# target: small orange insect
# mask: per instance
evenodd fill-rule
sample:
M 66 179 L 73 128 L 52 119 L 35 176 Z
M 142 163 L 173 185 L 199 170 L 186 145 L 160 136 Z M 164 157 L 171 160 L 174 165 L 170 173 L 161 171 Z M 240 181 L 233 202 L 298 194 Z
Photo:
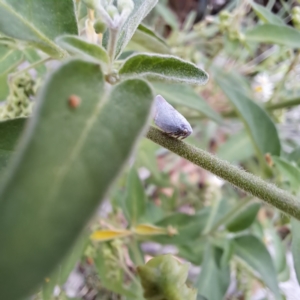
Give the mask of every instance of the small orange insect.
M 78 107 L 80 105 L 81 101 L 80 97 L 79 97 L 76 95 L 70 95 L 68 99 L 69 108 L 70 107 L 74 109 Z
M 270 153 L 266 153 L 265 155 L 265 159 L 268 165 L 271 167 L 273 166 L 273 161 L 271 156 Z

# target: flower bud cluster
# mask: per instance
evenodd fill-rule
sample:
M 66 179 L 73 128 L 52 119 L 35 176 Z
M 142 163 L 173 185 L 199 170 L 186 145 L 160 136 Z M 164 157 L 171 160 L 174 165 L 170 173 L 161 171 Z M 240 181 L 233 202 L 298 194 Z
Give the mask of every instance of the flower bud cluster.
M 35 82 L 29 74 L 22 74 L 13 80 L 11 84 L 11 91 L 6 101 L 0 108 L 0 121 L 5 120 L 23 117 L 27 117 L 31 115 L 33 107 L 32 97 L 36 94 L 36 90 L 37 86 Z
M 116 29 L 123 25 L 134 8 L 134 4 L 133 0 L 118 0 L 116 7 L 111 0 L 84 0 L 84 1 L 88 8 L 95 10 L 97 18 L 94 26 L 97 33 L 104 33 L 106 26 L 113 29 Z
M 220 31 L 228 31 L 230 27 L 232 18 L 233 18 L 232 14 L 228 11 L 226 10 L 222 10 L 219 15 L 219 19 L 220 23 L 219 24 Z
M 222 33 L 227 34 L 229 39 L 233 41 L 237 41 L 236 40 L 243 42 L 245 39 L 244 35 L 237 29 L 233 28 L 232 23 L 234 16 L 229 11 L 225 10 L 223 10 L 219 15 L 219 28 Z
M 300 7 L 298 6 L 294 7 L 293 7 L 291 11 L 291 17 L 293 24 L 295 28 L 300 29 Z

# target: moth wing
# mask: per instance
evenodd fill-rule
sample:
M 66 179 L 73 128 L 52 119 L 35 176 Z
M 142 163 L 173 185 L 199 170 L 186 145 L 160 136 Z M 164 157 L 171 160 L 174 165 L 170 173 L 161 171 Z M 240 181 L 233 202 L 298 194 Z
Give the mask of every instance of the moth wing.
M 187 122 L 183 116 L 178 112 L 177 112 L 175 108 L 168 103 L 162 96 L 158 95 L 155 99 L 155 112 L 154 121 L 156 125 L 164 131 L 168 133 L 174 133 L 180 131 L 180 126 L 183 122 Z

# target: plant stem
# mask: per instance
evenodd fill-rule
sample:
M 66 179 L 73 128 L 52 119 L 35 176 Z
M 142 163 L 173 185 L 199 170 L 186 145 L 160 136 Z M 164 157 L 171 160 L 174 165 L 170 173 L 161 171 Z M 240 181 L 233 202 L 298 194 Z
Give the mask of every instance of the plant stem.
M 124 257 L 122 252 L 121 249 L 118 248 L 117 253 L 118 251 L 118 258 L 115 257 L 113 258 L 116 263 L 121 266 L 121 268 L 125 271 L 132 281 L 133 282 L 138 286 L 140 286 L 140 284 L 138 280 L 132 273 L 127 266 L 125 260 L 124 262 Z
M 265 109 L 266 109 L 269 111 L 271 111 L 279 109 L 287 108 L 295 106 L 300 105 L 300 97 L 296 97 L 294 98 L 290 98 L 278 103 L 268 103 L 265 105 Z M 223 117 L 237 117 L 237 113 L 233 110 L 232 110 L 222 114 Z
M 295 106 L 300 105 L 300 97 L 296 97 L 294 98 L 288 99 L 282 102 L 271 104 L 271 103 L 266 105 L 266 108 L 269 110 L 273 110 L 285 108 L 291 107 Z
M 151 126 L 147 134 L 147 138 L 184 158 L 197 165 L 224 179 L 236 187 L 258 198 L 288 214 L 300 220 L 300 200 L 289 193 L 276 187 L 275 185 L 266 182 L 258 177 L 244 171 L 237 167 L 232 165 L 226 161 L 221 160 L 215 156 L 205 151 L 171 137 L 165 133 Z

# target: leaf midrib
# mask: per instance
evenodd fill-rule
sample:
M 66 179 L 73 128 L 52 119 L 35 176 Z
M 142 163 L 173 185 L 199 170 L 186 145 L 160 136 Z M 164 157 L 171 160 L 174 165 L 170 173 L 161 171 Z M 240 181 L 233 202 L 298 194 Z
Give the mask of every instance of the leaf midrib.
M 109 91 L 105 90 L 105 86 L 103 82 L 103 88 L 104 92 L 103 95 L 99 100 L 96 106 L 91 115 L 87 120 L 86 124 L 83 129 L 74 146 L 64 165 L 60 169 L 54 181 L 53 187 L 49 194 L 48 200 L 55 198 L 66 176 L 70 170 L 70 166 L 76 161 L 79 154 L 90 132 L 102 111 L 104 107 L 108 102 L 109 95 L 110 95 Z

